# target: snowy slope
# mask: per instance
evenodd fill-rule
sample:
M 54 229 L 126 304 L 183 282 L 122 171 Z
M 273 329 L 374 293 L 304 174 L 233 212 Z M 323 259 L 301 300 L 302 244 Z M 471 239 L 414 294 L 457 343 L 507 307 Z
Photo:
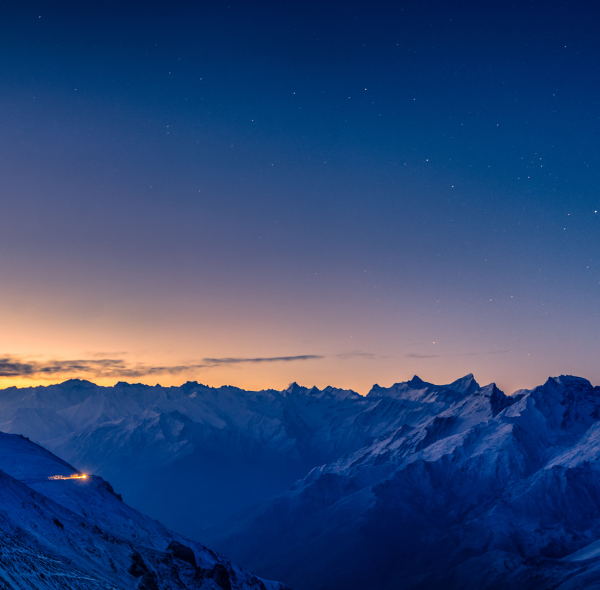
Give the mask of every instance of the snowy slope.
M 48 479 L 54 476 L 68 477 L 79 473 L 68 464 L 21 436 L 0 434 L 0 587 L 10 589 L 74 588 L 78 590 L 95 588 L 164 590 L 192 588 L 282 590 L 283 586 L 279 583 L 263 581 L 233 565 L 213 552 L 174 533 L 123 503 L 107 482 L 93 475 L 84 479 Z
M 7 590 L 35 590 L 39 589 L 66 590 L 120 590 L 115 586 L 77 570 L 61 560 L 51 557 L 33 549 L 4 533 L 0 533 L 0 587 Z

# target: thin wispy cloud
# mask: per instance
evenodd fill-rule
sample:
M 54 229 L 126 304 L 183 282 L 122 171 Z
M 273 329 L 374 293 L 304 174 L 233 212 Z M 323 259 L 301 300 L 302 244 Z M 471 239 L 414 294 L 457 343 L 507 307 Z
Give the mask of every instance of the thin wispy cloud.
M 204 364 L 194 364 L 171 366 L 152 366 L 141 364 L 129 363 L 122 359 L 89 359 L 41 361 L 31 360 L 24 360 L 9 356 L 0 358 L 0 377 L 51 378 L 55 376 L 74 375 L 80 375 L 90 377 L 138 377 L 155 374 L 177 374 L 196 369 L 200 369 L 209 366 Z
M 206 358 L 201 362 L 168 366 L 134 363 L 118 358 L 101 359 L 95 358 L 68 360 L 51 360 L 47 361 L 27 359 L 9 355 L 0 358 L 0 377 L 15 378 L 48 379 L 54 377 L 77 375 L 90 378 L 107 377 L 128 378 L 155 375 L 175 375 L 220 366 L 244 363 L 253 364 L 257 363 L 290 362 L 323 359 L 323 355 L 305 355 L 274 357 L 263 357 L 241 358 L 234 357 L 218 358 Z
M 340 353 L 334 356 L 342 359 L 346 359 L 358 357 L 369 358 L 373 358 L 377 356 L 376 354 L 366 352 L 358 351 L 352 351 L 350 352 Z
M 511 350 L 502 350 L 498 351 L 472 352 L 466 353 L 444 354 L 428 354 L 412 353 L 408 353 L 404 355 L 406 358 L 423 359 L 433 358 L 454 357 L 479 356 L 486 355 L 511 353 Z
M 222 365 L 244 363 L 258 363 L 281 362 L 288 362 L 308 360 L 321 359 L 325 358 L 325 356 L 319 355 L 300 355 L 296 356 L 270 357 L 244 358 L 235 358 L 230 357 L 220 358 L 206 358 L 202 360 L 211 365 Z
M 87 352 L 83 352 L 84 356 L 94 359 L 113 358 L 119 358 L 123 357 L 128 356 L 128 352 L 124 351 L 100 352 L 96 351 L 91 351 Z

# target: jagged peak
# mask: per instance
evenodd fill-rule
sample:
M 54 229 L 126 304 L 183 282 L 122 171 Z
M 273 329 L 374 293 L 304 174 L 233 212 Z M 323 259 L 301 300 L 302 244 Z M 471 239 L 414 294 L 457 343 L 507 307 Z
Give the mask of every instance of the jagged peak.
M 549 377 L 545 383 L 529 391 L 535 398 L 539 394 L 546 395 L 557 396 L 561 399 L 568 395 L 571 397 L 583 392 L 588 393 L 593 391 L 594 389 L 590 382 L 584 378 L 568 375 L 561 375 L 557 377 Z
M 432 384 L 426 382 L 416 375 L 414 375 L 412 379 L 410 381 L 406 382 L 411 388 L 418 389 L 432 385 Z
M 116 383 L 114 387 L 123 388 L 146 388 L 144 389 L 152 388 L 153 386 L 145 384 L 141 383 L 131 383 L 123 381 L 120 381 Z
M 588 398 L 600 398 L 598 394 L 598 388 L 594 388 L 588 379 L 569 375 L 562 375 L 557 377 L 549 377 L 545 383 L 529 391 L 530 395 L 539 400 L 550 398 L 554 398 L 563 401 L 568 405 L 579 399 Z
M 344 398 L 349 397 L 358 398 L 362 398 L 362 396 L 353 390 L 347 389 L 342 389 L 331 386 L 327 386 L 322 390 L 315 386 L 310 387 L 310 388 L 298 385 L 295 381 L 281 392 L 285 395 L 301 395 L 317 397 L 321 398 L 326 397 L 331 397 Z
M 551 384 L 561 384 L 567 386 L 572 385 L 576 385 L 583 386 L 587 388 L 592 386 L 589 380 L 581 377 L 570 375 L 561 375 L 557 377 L 549 377 L 544 386 Z
M 59 384 L 60 386 L 73 387 L 83 387 L 88 388 L 93 387 L 95 388 L 99 386 L 87 380 L 84 380 L 76 378 L 74 379 L 70 379 L 63 382 Z
M 189 392 L 195 390 L 201 390 L 214 389 L 196 381 L 188 381 L 182 385 L 181 385 L 179 389 L 187 394 Z
M 501 390 L 497 387 L 495 383 L 492 383 L 481 389 L 481 392 L 489 397 L 492 410 L 492 415 L 495 416 L 518 401 L 521 398 L 515 397 L 515 398 L 508 396 Z
M 283 390 L 283 393 L 285 393 L 289 395 L 296 395 L 307 391 L 309 389 L 308 388 L 301 386 L 296 382 L 293 382 L 289 384 L 287 388 Z
M 416 391 L 427 389 L 430 387 L 437 387 L 432 384 L 425 382 L 416 375 L 409 381 L 395 383 L 390 387 L 383 387 L 375 383 L 367 395 L 368 396 L 402 397 L 407 393 L 412 394 Z
M 382 396 L 404 397 L 404 395 L 414 396 L 415 392 L 426 390 L 428 395 L 434 393 L 452 392 L 467 396 L 481 390 L 481 387 L 474 378 L 471 373 L 449 384 L 439 385 L 427 382 L 416 375 L 410 380 L 405 382 L 396 383 L 389 388 L 382 387 L 376 384 L 372 387 L 368 395 L 377 396 Z
M 562 375 L 558 377 L 551 377 L 542 385 L 531 390 L 526 395 L 534 400 L 537 409 L 545 415 L 552 427 L 556 428 L 561 432 L 580 433 L 584 431 L 593 423 L 597 421 L 600 414 L 600 388 L 594 388 L 587 379 L 568 375 Z
M 481 387 L 475 379 L 471 372 L 463 377 L 456 380 L 450 384 L 445 385 L 445 387 L 452 390 L 460 393 L 469 394 L 481 389 Z
M 331 397 L 336 397 L 341 399 L 346 398 L 363 399 L 363 396 L 351 389 L 336 388 L 332 386 L 328 386 L 323 389 L 321 393 L 325 394 Z

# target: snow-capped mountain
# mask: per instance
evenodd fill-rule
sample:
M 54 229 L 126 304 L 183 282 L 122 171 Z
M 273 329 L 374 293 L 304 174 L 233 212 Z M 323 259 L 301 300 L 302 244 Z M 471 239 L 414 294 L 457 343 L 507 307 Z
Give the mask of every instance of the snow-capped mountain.
M 413 410 L 405 425 L 358 450 L 314 470 L 284 493 L 206 536 L 230 556 L 268 575 L 277 575 L 298 589 L 487 588 L 600 588 L 600 390 L 582 378 L 560 377 L 532 390 L 508 398 L 493 385 L 480 388 L 473 383 L 463 389 L 440 388 L 414 379 L 386 390 L 374 387 L 367 398 L 393 397 L 406 402 Z
M 45 388 L 9 389 L 0 392 L 0 430 L 25 433 L 79 467 L 110 478 L 128 500 L 227 555 L 231 560 L 265 577 L 282 580 L 297 590 L 432 588 L 600 588 L 600 390 L 582 378 L 570 377 L 551 378 L 541 387 L 507 396 L 492 384 L 482 387 L 469 375 L 448 385 L 434 385 L 417 378 L 385 388 L 375 385 L 367 396 L 329 387 L 322 390 L 292 385 L 283 391 L 249 392 L 229 387 L 214 389 L 190 382 L 176 389 L 122 384 L 107 389 L 79 380 Z
M 196 589 L 285 590 L 282 584 L 262 580 L 238 567 L 201 545 L 188 540 L 126 505 L 107 482 L 96 476 L 83 476 L 68 464 L 20 435 L 0 434 L 0 587 L 7 590 L 35 589 L 110 590 L 173 590 Z
M 283 391 L 250 392 L 231 387 L 211 388 L 195 383 L 166 388 L 120 383 L 113 387 L 100 387 L 86 381 L 72 380 L 59 385 L 21 389 L 11 388 L 0 391 L 0 430 L 25 435 L 80 468 L 107 478 L 130 504 L 179 531 L 197 538 L 202 529 L 225 519 L 239 510 L 283 491 L 313 467 L 336 459 L 371 442 L 374 438 L 398 427 L 412 410 L 409 402 L 400 402 L 391 396 L 373 401 L 348 390 L 307 388 L 293 384 Z

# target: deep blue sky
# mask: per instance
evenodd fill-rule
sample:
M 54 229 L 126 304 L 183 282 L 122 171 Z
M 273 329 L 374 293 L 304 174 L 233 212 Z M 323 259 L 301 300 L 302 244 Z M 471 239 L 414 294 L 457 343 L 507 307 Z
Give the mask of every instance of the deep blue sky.
M 176 383 L 188 378 L 251 387 L 284 386 L 289 380 L 367 389 L 375 380 L 385 384 L 413 376 L 448 382 L 467 372 L 510 389 L 535 384 L 547 376 L 571 371 L 599 382 L 600 307 L 599 82 L 600 37 L 588 2 L 525 2 L 311 2 L 29 3 L 3 6 L 0 24 L 0 318 L 0 350 L 8 364 L 29 363 L 29 380 L 50 361 L 116 359 L 126 368 L 103 375 Z M 258 359 L 306 355 L 323 358 L 268 362 Z M 49 374 L 57 382 L 72 374 L 59 368 Z M 12 367 L 3 382 L 20 379 L 20 371 Z M 99 380 L 93 366 L 77 374 Z M 151 367 L 176 367 L 159 375 Z M 206 358 L 238 361 L 207 364 Z

